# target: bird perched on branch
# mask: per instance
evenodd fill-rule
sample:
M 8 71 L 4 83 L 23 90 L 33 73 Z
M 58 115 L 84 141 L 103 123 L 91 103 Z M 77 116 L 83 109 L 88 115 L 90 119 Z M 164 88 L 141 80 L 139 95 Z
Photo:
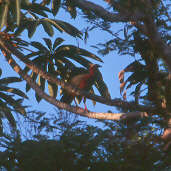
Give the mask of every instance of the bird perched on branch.
M 87 73 L 81 73 L 76 75 L 71 78 L 68 82 L 69 83 L 77 88 L 78 88 L 85 91 L 89 91 L 93 85 L 95 81 L 96 77 L 97 68 L 101 67 L 100 65 L 96 64 L 90 64 L 89 69 L 85 72 Z M 65 103 L 69 104 L 75 99 L 75 95 L 67 90 L 64 90 L 63 95 L 60 101 Z M 85 104 L 85 109 L 87 110 L 86 106 Z

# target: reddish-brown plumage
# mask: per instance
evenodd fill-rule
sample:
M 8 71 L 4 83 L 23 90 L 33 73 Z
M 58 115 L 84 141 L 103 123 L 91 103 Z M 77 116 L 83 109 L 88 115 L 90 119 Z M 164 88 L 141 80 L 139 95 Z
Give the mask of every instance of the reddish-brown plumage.
M 94 83 L 95 79 L 95 75 L 98 67 L 100 67 L 100 65 L 94 64 L 90 64 L 90 66 L 88 72 L 83 74 L 79 74 L 73 77 L 69 82 L 69 83 L 78 88 L 85 91 L 89 91 Z M 66 103 L 69 104 L 72 102 L 75 97 L 76 96 L 72 93 L 66 90 L 61 99 L 61 101 Z

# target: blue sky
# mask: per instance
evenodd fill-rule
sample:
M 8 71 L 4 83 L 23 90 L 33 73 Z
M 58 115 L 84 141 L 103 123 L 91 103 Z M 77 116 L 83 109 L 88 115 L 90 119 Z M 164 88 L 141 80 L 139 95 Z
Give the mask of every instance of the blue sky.
M 83 40 L 73 38 L 65 33 L 61 34 L 61 33 L 54 29 L 55 33 L 55 35 L 50 39 L 54 40 L 58 37 L 63 37 L 61 38 L 65 39 L 64 44 L 72 44 L 77 46 L 79 43 L 79 47 L 87 50 L 99 56 L 104 62 L 100 70 L 107 85 L 112 98 L 120 98 L 120 88 L 118 76 L 118 73 L 123 69 L 130 63 L 134 60 L 128 56 L 119 56 L 116 52 L 112 52 L 108 55 L 104 56 L 97 54 L 96 49 L 92 48 L 91 45 L 94 45 L 98 43 L 103 42 L 103 43 L 108 40 L 111 39 L 111 35 L 102 31 L 98 29 L 94 30 L 90 32 L 88 40 L 86 44 L 85 44 Z M 29 100 L 25 100 L 25 104 L 27 105 L 31 105 L 33 110 L 34 109 L 55 113 L 55 107 L 49 104 L 43 100 L 39 103 L 38 104 L 34 96 L 34 91 L 32 90 L 28 92 Z M 70 15 L 63 10 L 61 8 L 60 11 L 56 17 L 54 18 L 68 22 L 80 30 L 81 30 L 89 25 L 88 23 L 84 21 L 84 19 L 80 17 L 76 18 L 76 20 L 71 19 Z M 97 112 L 108 112 L 106 111 L 110 110 L 113 112 L 117 112 L 114 107 L 108 106 L 98 103 L 94 106 L 93 106 L 91 101 L 87 100 L 87 105 L 88 109 Z M 42 42 L 44 41 L 40 38 L 47 37 L 49 37 L 48 36 L 40 26 L 39 27 L 31 40 L 29 40 L 27 35 L 27 31 L 24 31 L 22 35 L 23 36 L 29 41 L 33 41 L 34 40 Z M 9 76 L 13 75 L 16 76 L 17 74 L 13 71 L 3 57 L 3 61 L 0 65 L 0 66 L 3 70 L 3 76 Z M 113 30 L 117 30 L 122 27 L 122 23 L 117 23 L 119 24 L 113 24 L 112 28 Z M 25 84 L 21 83 L 23 84 L 17 84 L 17 87 L 22 88 L 20 89 L 25 90 Z M 97 63 L 99 62 L 93 61 L 91 61 Z M 84 107 L 83 103 L 82 106 Z

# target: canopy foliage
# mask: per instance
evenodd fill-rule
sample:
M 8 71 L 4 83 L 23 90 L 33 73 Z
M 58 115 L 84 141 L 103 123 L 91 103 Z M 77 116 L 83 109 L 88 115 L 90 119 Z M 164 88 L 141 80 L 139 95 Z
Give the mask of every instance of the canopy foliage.
M 101 1 L 100 5 L 93 1 L 79 0 L 8 0 L 0 0 L 0 40 L 1 60 L 3 64 L 3 56 L 19 77 L 1 77 L 0 82 L 0 132 L 4 138 L 4 120 L 8 121 L 10 126 L 16 131 L 17 130 L 15 114 L 20 114 L 27 118 L 27 106 L 24 106 L 23 100 L 28 98 L 27 94 L 32 88 L 35 92 L 35 96 L 38 103 L 43 99 L 59 108 L 68 110 L 73 113 L 92 118 L 112 120 L 128 120 L 126 130 L 130 131 L 129 127 L 132 123 L 134 128 L 136 127 L 135 122 L 137 118 L 149 118 L 152 124 L 152 118 L 156 121 L 152 129 L 156 127 L 164 130 L 162 136 L 157 134 L 165 143 L 163 149 L 169 153 L 171 141 L 171 51 L 170 43 L 171 37 L 170 33 L 171 23 L 170 8 L 171 2 L 162 0 L 127 0 L 109 0 Z M 88 92 L 81 91 L 68 83 L 71 78 L 82 71 L 87 71 L 91 63 L 104 63 L 100 56 L 101 55 L 105 56 L 114 52 L 121 56 L 127 55 L 131 58 L 132 62 L 127 64 L 118 74 L 118 78 L 120 82 L 120 90 L 121 98 L 112 97 L 108 88 L 108 84 L 104 82 L 103 74 L 98 70 L 93 88 Z M 89 111 L 85 111 L 81 108 L 60 102 L 60 97 L 65 89 L 72 91 L 75 95 L 84 97 L 93 100 L 93 103 L 97 102 L 111 106 L 115 106 L 118 110 L 125 113 L 114 114 L 109 108 L 109 113 L 98 113 Z M 102 149 L 108 148 L 103 143 L 105 139 L 106 132 L 104 131 L 102 139 L 98 139 L 98 143 L 103 144 L 101 150 L 96 143 L 96 136 L 93 137 L 91 156 L 85 165 L 88 166 L 92 164 L 95 167 L 103 167 L 97 164 L 104 164 L 104 167 L 109 167 L 104 160 L 105 158 L 110 163 L 124 162 L 124 157 L 120 157 L 120 161 L 112 159 L 117 158 L 110 148 L 106 157 Z M 161 148 L 158 149 L 158 140 L 147 138 L 143 134 L 139 137 L 136 132 L 132 132 L 136 137 L 136 143 L 131 142 L 130 149 L 127 146 L 125 152 L 122 148 L 122 143 L 121 138 L 118 140 L 121 146 L 113 142 L 112 146 L 117 146 L 118 156 L 131 152 L 135 145 L 137 150 L 142 147 L 143 150 L 151 148 L 150 143 L 155 144 L 152 148 L 156 154 L 163 155 Z M 96 42 L 91 47 L 97 50 L 98 56 L 91 52 L 76 45 L 67 43 L 63 36 L 65 33 L 74 39 L 87 43 L 90 33 L 95 30 L 99 30 L 110 35 L 109 39 L 102 42 Z M 75 21 L 80 20 L 80 18 L 88 23 L 83 30 L 81 30 L 69 22 L 70 20 Z M 18 89 L 7 84 L 24 82 L 26 83 L 25 92 Z M 39 29 L 46 34 L 46 37 L 42 37 L 38 40 L 34 40 L 33 36 L 38 34 Z M 65 21 L 62 17 L 58 17 L 61 11 L 66 12 L 72 19 Z M 54 140 L 50 141 L 47 140 L 40 143 L 43 147 L 45 143 L 54 145 Z M 88 136 L 90 130 L 87 131 L 81 130 L 82 134 Z M 37 142 L 27 141 L 34 146 L 33 148 L 37 147 Z M 0 68 L 0 74 L 7 72 L 5 68 Z M 151 158 L 151 166 L 155 167 L 155 163 Z M 95 129 L 101 137 L 101 130 Z M 98 92 L 99 96 L 95 95 L 95 88 Z M 118 134 L 114 131 L 114 140 Z M 82 142 L 77 134 L 78 142 Z M 55 148 L 59 149 L 60 141 L 59 146 L 55 144 Z M 95 163 L 90 163 L 96 157 Z M 99 156 L 93 156 L 96 152 Z M 159 161 L 160 167 L 164 167 Z M 79 130 L 75 129 L 74 134 Z M 61 36 L 56 36 L 59 32 Z M 152 135 L 153 131 L 148 131 Z M 20 144 L 25 144 L 21 140 Z M 137 155 L 142 152 L 138 151 Z M 146 126 L 150 123 L 146 122 Z M 125 142 L 128 146 L 129 142 Z M 73 157 L 75 154 L 71 152 Z M 76 156 L 78 160 L 80 156 Z

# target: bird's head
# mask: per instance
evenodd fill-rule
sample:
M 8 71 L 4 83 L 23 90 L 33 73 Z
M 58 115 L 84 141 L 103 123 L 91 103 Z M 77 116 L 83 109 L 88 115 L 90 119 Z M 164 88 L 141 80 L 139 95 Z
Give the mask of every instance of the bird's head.
M 101 67 L 100 65 L 96 64 L 90 64 L 89 69 L 89 71 L 91 75 L 95 75 L 95 73 L 96 73 L 98 68 Z
M 90 64 L 89 69 L 96 69 L 102 66 L 98 64 Z

